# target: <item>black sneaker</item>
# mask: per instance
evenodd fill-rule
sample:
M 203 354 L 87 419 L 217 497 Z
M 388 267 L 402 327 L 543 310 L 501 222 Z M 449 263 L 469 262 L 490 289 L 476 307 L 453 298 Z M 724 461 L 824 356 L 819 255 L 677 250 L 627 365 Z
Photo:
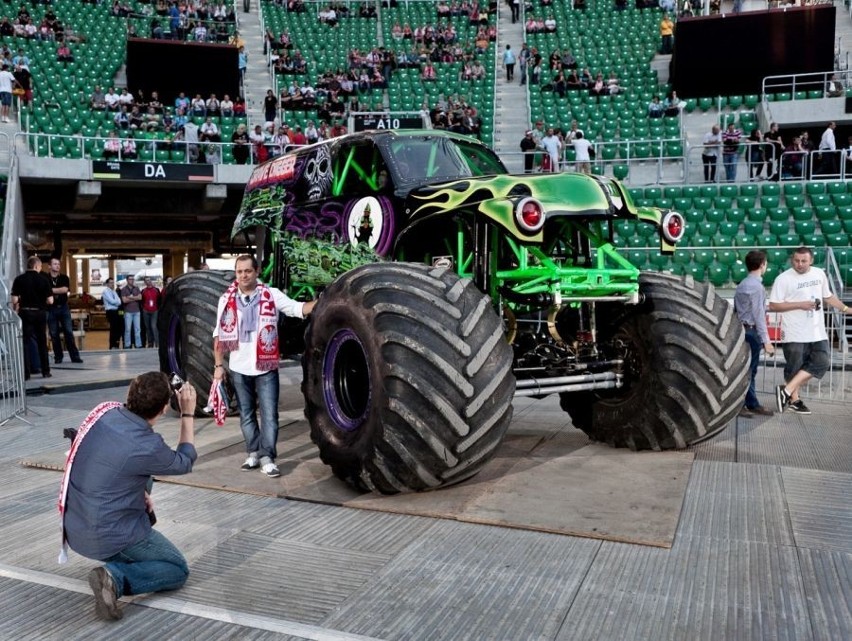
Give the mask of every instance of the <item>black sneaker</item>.
M 785 385 L 779 385 L 776 389 L 776 410 L 781 414 L 790 403 L 791 397 L 785 390 Z
M 789 403 L 788 407 L 792 411 L 798 414 L 809 415 L 813 412 L 800 400 Z

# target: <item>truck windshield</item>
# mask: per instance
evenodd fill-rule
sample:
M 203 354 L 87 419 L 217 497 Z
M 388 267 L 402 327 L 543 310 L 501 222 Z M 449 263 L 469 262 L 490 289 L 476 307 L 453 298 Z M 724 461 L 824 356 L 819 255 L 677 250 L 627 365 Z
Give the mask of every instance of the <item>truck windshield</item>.
M 395 185 L 420 184 L 462 178 L 507 173 L 498 157 L 489 149 L 477 144 L 448 138 L 426 136 L 398 138 L 389 142 L 388 162 L 395 174 Z

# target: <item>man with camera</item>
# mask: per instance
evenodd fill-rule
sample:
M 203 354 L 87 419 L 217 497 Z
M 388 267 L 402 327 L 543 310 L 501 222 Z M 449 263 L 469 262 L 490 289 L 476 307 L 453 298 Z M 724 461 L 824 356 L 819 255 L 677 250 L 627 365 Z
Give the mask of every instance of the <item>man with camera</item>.
M 179 443 L 174 451 L 153 428 L 168 408 L 173 389 L 166 375 L 160 372 L 149 372 L 137 376 L 130 385 L 125 406 L 115 402 L 101 404 L 90 413 L 76 432 L 67 458 L 61 487 L 59 507 L 62 520 L 63 546 L 59 563 L 66 560 L 66 545 L 82 556 L 104 562 L 104 566 L 93 569 L 87 578 L 95 596 L 95 612 L 100 619 L 117 620 L 124 615 L 117 602 L 121 596 L 177 589 L 183 586 L 189 574 L 187 562 L 179 550 L 163 535 L 154 529 L 153 503 L 149 492 L 152 475 L 178 475 L 190 473 L 196 457 L 193 420 L 197 393 L 190 384 L 179 381 L 173 386 L 181 412 Z
M 774 282 L 770 295 L 769 311 L 782 313 L 781 322 L 781 341 L 785 359 L 784 378 L 786 384 L 778 385 L 776 391 L 776 407 L 779 412 L 789 409 L 797 414 L 812 414 L 810 410 L 799 397 L 799 388 L 812 378 L 821 379 L 830 366 L 830 356 L 823 309 L 824 305 L 829 305 L 847 315 L 850 309 L 830 291 L 826 274 L 823 270 L 813 266 L 814 253 L 808 246 L 796 248 L 791 257 L 792 268 L 779 275 Z

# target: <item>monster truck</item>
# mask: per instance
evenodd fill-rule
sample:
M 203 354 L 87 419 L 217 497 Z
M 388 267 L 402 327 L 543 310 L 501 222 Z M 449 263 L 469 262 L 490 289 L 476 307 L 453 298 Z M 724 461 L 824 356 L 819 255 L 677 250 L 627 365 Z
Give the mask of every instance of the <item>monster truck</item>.
M 557 395 L 575 425 L 596 441 L 638 450 L 682 448 L 721 431 L 740 408 L 748 383 L 748 353 L 741 326 L 728 303 L 709 285 L 687 276 L 640 272 L 614 247 L 615 222 L 626 219 L 656 227 L 661 252 L 671 252 L 684 233 L 684 218 L 677 212 L 637 206 L 618 180 L 579 174 L 508 175 L 499 158 L 486 146 L 468 137 L 437 131 L 387 131 L 353 134 L 294 150 L 254 169 L 233 229 L 234 237 L 256 248 L 264 279 L 299 298 L 321 295 L 304 331 L 282 327 L 282 334 L 305 342 L 283 348 L 289 353 L 303 349 L 303 392 L 312 439 L 334 474 L 354 487 L 384 493 L 424 490 L 457 483 L 477 473 L 495 452 L 511 421 L 513 397 Z M 234 274 L 205 271 L 182 275 L 170 285 L 160 317 L 161 368 L 182 373 L 199 385 L 199 406 L 203 406 L 213 370 L 210 338 L 218 299 Z

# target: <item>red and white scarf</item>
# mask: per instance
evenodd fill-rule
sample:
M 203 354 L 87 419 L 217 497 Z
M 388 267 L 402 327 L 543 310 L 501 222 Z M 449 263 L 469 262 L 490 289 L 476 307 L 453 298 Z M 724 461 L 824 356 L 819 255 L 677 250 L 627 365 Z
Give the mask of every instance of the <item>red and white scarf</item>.
M 64 524 L 66 502 L 71 470 L 78 448 L 92 426 L 108 411 L 117 407 L 122 407 L 121 403 L 113 401 L 100 404 L 93 409 L 80 425 L 66 459 L 63 477 L 61 482 L 58 506 L 60 515 L 61 537 L 61 548 L 58 563 L 63 564 L 67 562 L 67 543 Z
M 255 367 L 260 371 L 270 371 L 278 369 L 279 357 L 278 336 L 277 331 L 278 311 L 269 288 L 262 284 L 257 284 L 259 299 L 256 304 L 258 305 L 257 328 L 246 328 L 257 333 L 256 345 L 257 359 Z M 219 350 L 223 353 L 239 350 L 240 346 L 239 337 L 241 332 L 238 326 L 237 299 L 239 293 L 237 280 L 229 286 L 225 294 L 227 298 L 220 320 L 218 335 L 218 342 Z

